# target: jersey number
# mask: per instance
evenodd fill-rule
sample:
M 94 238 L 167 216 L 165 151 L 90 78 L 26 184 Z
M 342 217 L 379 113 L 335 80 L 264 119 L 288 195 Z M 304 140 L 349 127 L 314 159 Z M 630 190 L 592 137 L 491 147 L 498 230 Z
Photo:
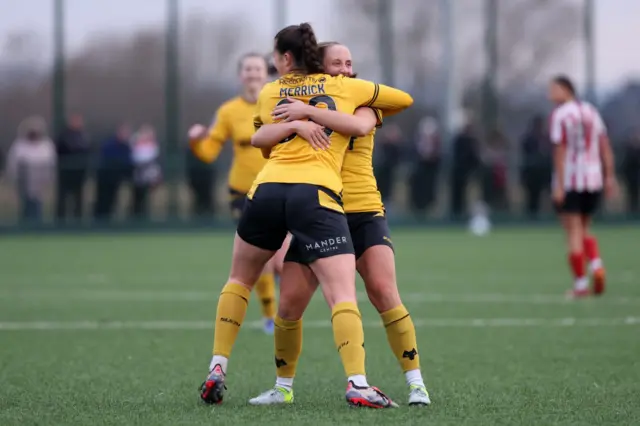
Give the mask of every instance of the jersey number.
M 355 142 L 357 138 L 356 136 L 352 136 L 349 141 L 348 150 L 353 150 L 354 148 L 354 142 Z
M 332 111 L 336 111 L 337 107 L 334 99 L 329 96 L 325 95 L 319 95 L 309 99 L 308 104 L 315 107 L 320 104 L 325 104 L 326 108 Z M 298 134 L 294 133 L 278 143 L 283 143 L 288 142 L 295 138 Z M 275 105 L 277 106 L 290 103 L 290 101 L 286 99 L 282 99 Z M 335 132 L 331 129 L 325 127 L 325 135 L 330 136 Z

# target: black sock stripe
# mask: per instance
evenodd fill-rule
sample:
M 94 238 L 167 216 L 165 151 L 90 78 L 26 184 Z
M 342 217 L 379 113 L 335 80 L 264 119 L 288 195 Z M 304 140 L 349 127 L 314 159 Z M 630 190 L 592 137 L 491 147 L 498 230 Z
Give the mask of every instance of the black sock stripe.
M 342 309 L 332 314 L 331 319 L 331 323 L 333 323 L 333 320 L 336 315 L 343 313 L 350 313 L 359 317 L 360 319 L 361 317 L 361 316 L 359 312 L 352 309 Z
M 410 314 L 406 314 L 406 315 L 398 319 L 387 324 L 385 324 L 385 328 L 386 328 L 396 323 L 401 321 L 410 316 Z

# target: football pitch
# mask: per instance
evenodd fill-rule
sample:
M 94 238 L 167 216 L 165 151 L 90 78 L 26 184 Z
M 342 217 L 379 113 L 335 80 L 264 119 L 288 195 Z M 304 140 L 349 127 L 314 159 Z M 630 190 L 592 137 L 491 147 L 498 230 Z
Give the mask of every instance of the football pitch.
M 274 385 L 273 339 L 259 331 L 259 306 L 254 297 L 229 366 L 224 405 L 212 407 L 201 404 L 197 394 L 210 360 L 213 319 L 219 291 L 227 278 L 232 232 L 141 235 L 91 235 L 3 237 L 0 241 L 0 425 L 548 425 L 638 425 L 640 417 L 640 229 L 629 226 L 596 229 L 609 275 L 608 292 L 601 298 L 568 303 L 563 295 L 570 283 L 562 234 L 554 227 L 499 230 L 482 239 L 451 229 L 394 231 L 399 287 L 416 325 L 422 367 L 433 403 L 429 408 L 407 407 L 404 378 L 388 347 L 379 318 L 366 299 L 361 281 L 358 285 L 364 322 L 369 380 L 401 405 L 395 410 L 349 409 L 344 400 L 345 381 L 329 323 L 329 310 L 318 294 L 305 316 L 304 345 L 295 386 L 296 404 L 282 407 L 250 407 L 247 400 Z

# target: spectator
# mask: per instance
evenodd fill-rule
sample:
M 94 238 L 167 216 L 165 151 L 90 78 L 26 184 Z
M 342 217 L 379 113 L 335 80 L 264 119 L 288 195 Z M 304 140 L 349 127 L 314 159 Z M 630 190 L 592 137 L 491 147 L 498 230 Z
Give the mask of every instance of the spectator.
M 418 217 L 422 217 L 427 209 L 432 205 L 436 197 L 437 187 L 437 178 L 440 164 L 441 146 L 441 138 L 437 121 L 431 117 L 426 117 L 419 123 L 418 137 L 416 143 L 416 147 L 417 161 L 410 180 L 411 196 L 411 208 Z
M 483 199 L 493 211 L 504 211 L 508 210 L 508 181 L 507 177 L 508 171 L 508 141 L 502 132 L 497 129 L 493 129 L 490 133 L 485 147 L 482 154 L 483 170 L 482 189 L 483 187 Z
M 375 168 L 375 175 L 380 193 L 385 204 L 391 204 L 396 177 L 396 173 L 402 157 L 402 132 L 400 126 L 394 123 L 390 123 L 383 127 L 379 138 L 376 138 L 380 152 L 380 160 Z
M 7 157 L 7 174 L 9 181 L 14 184 L 21 204 L 21 218 L 26 221 L 33 222 L 39 222 L 41 218 L 42 205 L 45 192 L 50 187 L 55 175 L 56 157 L 56 147 L 46 134 L 46 123 L 41 117 L 32 117 L 23 121 L 18 128 L 18 137 L 10 147 Z
M 151 126 L 144 125 L 133 135 L 131 148 L 132 152 L 133 176 L 133 195 L 132 216 L 137 219 L 145 219 L 148 213 L 148 198 L 150 190 L 160 183 L 161 177 L 161 170 L 159 162 L 159 147 L 156 139 L 155 132 Z
M 623 173 L 626 186 L 628 208 L 628 212 L 632 214 L 636 214 L 640 213 L 640 129 L 639 127 L 628 141 L 623 163 Z
M 551 145 L 546 128 L 543 116 L 536 116 L 531 120 L 529 128 L 522 138 L 521 146 L 522 150 L 521 154 L 522 156 L 521 181 L 523 185 L 526 198 L 526 212 L 532 219 L 537 217 L 540 211 L 540 202 L 543 195 L 550 187 L 552 170 L 550 150 Z
M 86 179 L 90 156 L 90 143 L 84 131 L 84 124 L 82 116 L 74 113 L 70 118 L 66 126 L 56 140 L 56 148 L 58 156 L 58 178 L 56 212 L 56 216 L 59 221 L 66 220 L 68 202 L 71 201 L 71 214 L 76 220 L 80 220 L 83 214 L 83 190 Z
M 132 165 L 131 163 L 130 130 L 129 126 L 123 124 L 118 129 L 115 135 L 104 142 L 101 148 L 97 173 L 97 192 L 96 201 L 94 207 L 94 218 L 97 220 L 110 220 L 114 211 L 119 190 L 122 184 L 130 178 Z
M 451 212 L 454 218 L 460 218 L 466 213 L 467 195 L 467 189 L 470 178 L 477 169 L 479 162 L 478 146 L 479 144 L 474 127 L 469 122 L 454 139 L 453 143 L 452 164 L 451 193 Z
M 194 217 L 203 219 L 212 217 L 214 213 L 214 200 L 212 191 L 215 186 L 215 170 L 212 165 L 201 161 L 198 157 L 194 155 L 191 148 L 187 146 L 186 155 L 187 181 L 193 196 L 192 213 Z

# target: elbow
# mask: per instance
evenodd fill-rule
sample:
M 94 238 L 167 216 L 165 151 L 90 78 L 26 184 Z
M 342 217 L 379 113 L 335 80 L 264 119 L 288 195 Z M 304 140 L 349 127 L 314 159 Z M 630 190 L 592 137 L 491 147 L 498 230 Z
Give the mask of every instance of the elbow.
M 411 95 L 410 95 L 407 93 L 405 93 L 403 99 L 403 110 L 412 106 L 414 102 L 414 100 Z
M 200 143 L 191 143 L 191 151 L 196 158 L 203 162 L 208 164 L 213 163 L 215 157 L 215 153 L 209 150 L 207 150 L 203 143 L 199 142 Z
M 256 148 L 262 148 L 264 145 L 258 136 L 257 138 L 255 134 L 254 134 L 251 139 L 251 145 Z
M 385 115 L 393 115 L 405 110 L 413 105 L 414 101 L 411 95 L 405 92 L 399 91 L 399 92 L 391 108 L 385 108 L 383 111 Z

